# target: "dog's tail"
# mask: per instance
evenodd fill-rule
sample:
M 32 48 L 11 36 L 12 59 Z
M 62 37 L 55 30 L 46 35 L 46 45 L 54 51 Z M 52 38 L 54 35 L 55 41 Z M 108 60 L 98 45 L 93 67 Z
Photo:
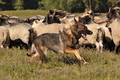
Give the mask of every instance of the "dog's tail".
M 32 54 L 30 53 L 25 54 L 29 57 L 32 57 Z
M 28 52 L 26 55 L 30 57 L 31 57 L 31 56 Z

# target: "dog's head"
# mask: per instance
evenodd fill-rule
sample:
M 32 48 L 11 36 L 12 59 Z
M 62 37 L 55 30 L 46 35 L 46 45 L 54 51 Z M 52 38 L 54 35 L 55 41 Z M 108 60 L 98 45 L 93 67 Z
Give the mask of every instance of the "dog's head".
M 77 21 L 74 17 L 74 22 L 75 24 L 70 27 L 72 34 L 77 38 L 84 37 L 82 38 L 86 39 L 86 37 L 87 34 L 91 35 L 92 33 L 92 31 L 88 30 L 88 28 L 84 25 L 81 17 L 80 16 L 78 20 L 80 21 Z

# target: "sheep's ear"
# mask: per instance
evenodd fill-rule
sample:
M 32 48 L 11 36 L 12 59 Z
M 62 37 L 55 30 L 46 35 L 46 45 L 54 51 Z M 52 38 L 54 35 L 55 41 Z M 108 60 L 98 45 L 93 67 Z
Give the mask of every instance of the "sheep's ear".
M 55 11 L 50 9 L 48 14 L 52 15 Z
M 83 22 L 83 21 L 81 17 L 78 17 L 78 22 L 84 23 Z
M 52 12 L 51 8 L 48 13 L 51 13 Z
M 28 23 L 29 19 L 29 18 L 27 18 L 26 20 Z
M 38 22 L 38 20 L 35 20 L 36 25 Z

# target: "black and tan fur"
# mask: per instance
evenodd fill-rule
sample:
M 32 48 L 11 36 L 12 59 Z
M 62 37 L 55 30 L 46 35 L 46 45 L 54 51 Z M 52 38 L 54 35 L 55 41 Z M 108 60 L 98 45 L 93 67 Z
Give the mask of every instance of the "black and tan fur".
M 60 34 L 50 33 L 46 33 L 39 36 L 34 40 L 32 44 L 31 51 L 32 52 L 26 54 L 31 57 L 31 61 L 30 59 L 31 62 L 33 58 L 39 55 L 40 57 L 40 63 L 42 63 L 45 59 L 45 53 L 46 49 L 48 49 L 54 51 L 54 52 L 59 54 L 62 53 L 60 54 L 65 53 L 71 53 L 75 55 L 81 62 L 82 60 L 84 64 L 88 63 L 84 60 L 85 59 L 81 57 L 79 52 L 78 39 L 81 37 L 85 38 L 86 37 L 82 35 L 84 34 L 84 35 L 88 34 L 92 34 L 92 32 L 88 30 L 86 26 L 82 23 L 82 20 L 79 16 L 79 22 L 74 19 L 75 24 L 70 27 L 71 28 L 65 29 L 61 32 L 58 33 Z

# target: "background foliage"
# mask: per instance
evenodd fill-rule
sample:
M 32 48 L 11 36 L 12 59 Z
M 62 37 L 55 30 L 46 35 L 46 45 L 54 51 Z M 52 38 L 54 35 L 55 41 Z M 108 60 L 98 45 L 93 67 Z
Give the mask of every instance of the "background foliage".
M 31 9 L 41 9 L 45 10 L 54 9 L 56 8 L 57 9 L 65 10 L 71 12 L 83 12 L 86 8 L 89 9 L 90 9 L 90 4 L 91 2 L 91 7 L 93 11 L 100 12 L 107 12 L 109 7 L 113 6 L 111 7 L 113 7 L 119 4 L 120 4 L 120 0 L 0 0 L 0 10 L 16 10 Z

